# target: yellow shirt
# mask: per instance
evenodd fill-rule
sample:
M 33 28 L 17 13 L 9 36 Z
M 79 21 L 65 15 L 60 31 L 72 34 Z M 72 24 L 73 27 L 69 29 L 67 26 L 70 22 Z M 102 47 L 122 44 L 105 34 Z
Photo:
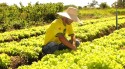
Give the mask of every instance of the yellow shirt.
M 64 36 L 73 34 L 73 31 L 72 24 L 68 25 L 65 26 L 63 23 L 62 19 L 60 18 L 61 19 L 57 19 L 52 22 L 50 26 L 46 31 L 45 37 L 44 44 L 45 45 L 50 42 L 52 42 L 52 41 L 57 43 L 60 44 L 61 43 L 59 39 L 56 35 L 59 33 L 65 34 L 64 35 Z

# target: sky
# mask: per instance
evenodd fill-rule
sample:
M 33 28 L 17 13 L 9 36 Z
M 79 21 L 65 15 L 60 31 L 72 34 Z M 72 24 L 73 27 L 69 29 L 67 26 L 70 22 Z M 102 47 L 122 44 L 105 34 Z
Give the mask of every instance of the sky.
M 78 6 L 83 6 L 81 7 L 88 5 L 88 3 L 91 3 L 93 1 L 91 0 L 0 0 L 0 3 L 7 3 L 9 5 L 17 4 L 19 7 L 19 4 L 21 1 L 24 6 L 25 6 L 29 3 L 31 2 L 31 4 L 34 4 L 38 1 L 40 3 L 46 3 L 53 2 L 51 3 L 63 2 L 65 6 L 66 5 L 72 4 Z M 98 1 L 98 5 L 99 4 L 103 2 L 105 2 L 110 6 L 112 6 L 110 5 L 116 1 L 118 0 L 95 0 Z

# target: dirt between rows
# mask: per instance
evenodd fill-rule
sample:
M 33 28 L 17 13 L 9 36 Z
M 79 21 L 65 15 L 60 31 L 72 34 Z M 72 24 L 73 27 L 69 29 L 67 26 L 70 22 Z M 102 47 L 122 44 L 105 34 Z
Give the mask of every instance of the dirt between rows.
M 15 69 L 19 67 L 19 66 L 26 65 L 31 65 L 33 61 L 34 62 L 38 62 L 37 61 L 42 59 L 43 56 L 46 56 L 40 52 L 38 58 L 29 58 L 18 56 L 11 56 L 11 62 L 9 66 L 7 66 L 13 69 Z M 1 69 L 1 68 L 0 67 L 0 69 Z M 5 68 L 4 67 L 4 69 L 5 69 Z

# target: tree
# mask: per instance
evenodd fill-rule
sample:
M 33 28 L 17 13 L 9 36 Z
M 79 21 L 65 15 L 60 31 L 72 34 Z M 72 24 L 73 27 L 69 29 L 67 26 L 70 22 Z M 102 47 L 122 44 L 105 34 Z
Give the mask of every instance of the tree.
M 122 8 L 123 5 L 122 0 L 118 0 L 117 5 L 119 8 Z
M 78 6 L 78 9 L 82 9 L 82 7 L 80 6 Z
M 98 4 L 99 3 L 95 0 L 92 0 L 92 4 L 91 2 L 89 5 L 90 8 L 94 8 L 96 4 L 97 6 Z
M 0 3 L 0 25 L 4 23 L 4 20 L 6 16 L 6 14 L 5 14 L 7 9 L 9 6 L 5 3 Z
M 117 5 L 117 7 L 120 8 L 125 8 L 125 0 L 117 0 L 117 2 L 114 2 L 112 5 L 112 7 L 116 7 L 116 3 Z
M 125 0 L 123 0 L 123 6 L 125 9 Z
M 106 2 L 102 2 L 99 6 L 101 7 L 99 8 L 106 9 L 104 8 L 109 8 L 109 7 Z
M 9 6 L 5 3 L 0 3 L 0 7 L 7 7 Z

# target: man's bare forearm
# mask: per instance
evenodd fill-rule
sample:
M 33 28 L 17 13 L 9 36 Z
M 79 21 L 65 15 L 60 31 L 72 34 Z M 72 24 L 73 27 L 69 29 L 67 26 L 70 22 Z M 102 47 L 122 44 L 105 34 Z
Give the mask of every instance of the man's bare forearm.
M 76 50 L 76 46 L 75 46 L 68 41 L 63 35 L 58 35 L 59 40 L 66 46 L 74 50 Z
M 76 39 L 74 34 L 72 35 L 71 36 L 71 40 L 73 45 L 77 44 L 76 43 Z

